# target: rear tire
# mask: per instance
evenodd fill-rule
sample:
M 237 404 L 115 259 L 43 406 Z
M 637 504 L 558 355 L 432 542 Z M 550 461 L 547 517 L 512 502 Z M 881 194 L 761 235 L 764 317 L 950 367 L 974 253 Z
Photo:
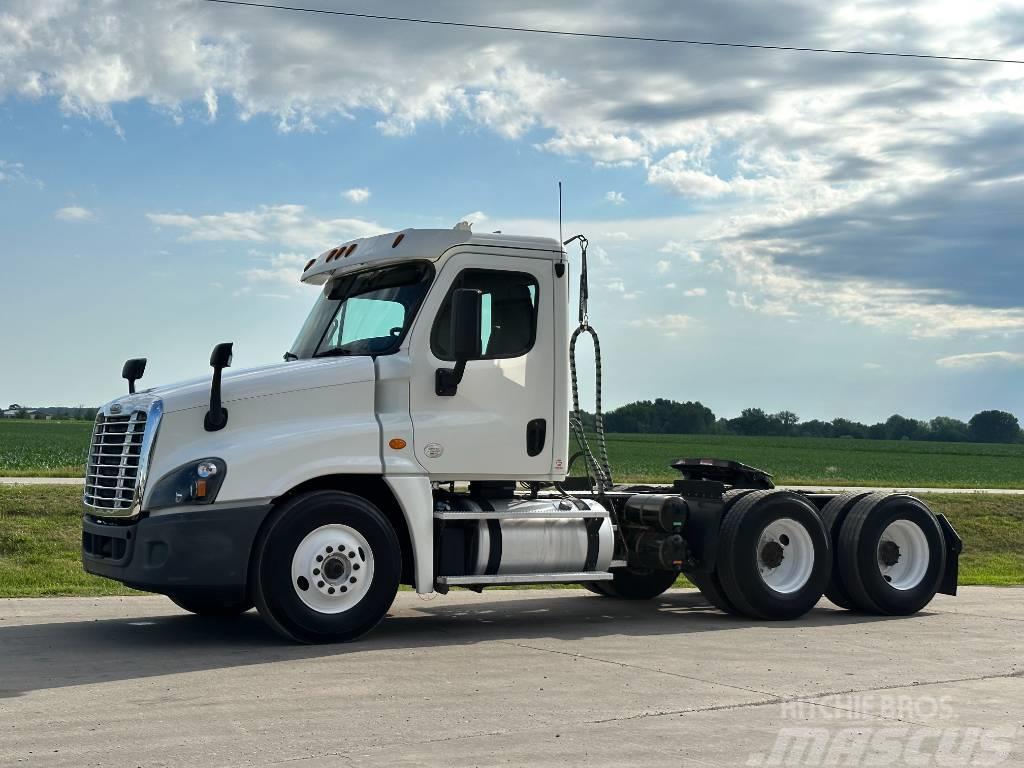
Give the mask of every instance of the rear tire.
M 839 569 L 838 557 L 834 554 L 838 551 L 841 528 L 850 510 L 862 499 L 872 492 L 868 492 L 846 492 L 834 498 L 825 505 L 821 512 L 822 519 L 829 536 L 829 540 L 833 554 L 833 565 L 829 582 L 824 594 L 833 603 L 839 607 L 850 610 L 857 609 L 847 589 L 843 586 Z
M 831 553 L 826 532 L 817 510 L 806 498 L 794 493 L 777 489 L 757 491 L 742 498 L 732 507 L 723 520 L 717 570 L 726 595 L 734 606 L 747 616 L 770 620 L 786 620 L 798 618 L 808 612 L 821 599 L 831 572 Z
M 849 512 L 841 530 L 837 553 L 842 581 L 855 605 L 862 611 L 890 615 L 908 615 L 918 612 L 928 604 L 937 592 L 945 568 L 946 552 L 944 536 L 934 515 L 925 503 L 911 496 L 884 492 L 871 494 L 860 501 Z
M 253 607 L 253 602 L 249 600 L 232 600 L 206 596 L 182 595 L 173 595 L 168 598 L 180 608 L 198 616 L 224 618 L 241 615 Z
M 591 582 L 584 585 L 587 589 L 603 596 L 627 600 L 647 600 L 655 598 L 663 593 L 673 585 L 680 573 L 672 571 L 646 571 L 632 570 L 628 568 L 620 568 L 613 571 L 613 579 L 608 581 Z
M 729 599 L 726 595 L 716 569 L 709 573 L 689 573 L 684 575 L 700 590 L 703 597 L 714 607 L 730 615 L 739 616 L 743 615 Z M 742 498 L 753 493 L 758 489 L 740 489 L 731 489 L 723 495 L 723 517 Z
M 290 499 L 273 512 L 256 542 L 252 577 L 256 607 L 266 622 L 282 636 L 303 643 L 343 642 L 353 640 L 371 630 L 385 615 L 396 595 L 401 572 L 401 548 L 392 526 L 375 506 L 361 497 L 336 490 L 315 491 Z

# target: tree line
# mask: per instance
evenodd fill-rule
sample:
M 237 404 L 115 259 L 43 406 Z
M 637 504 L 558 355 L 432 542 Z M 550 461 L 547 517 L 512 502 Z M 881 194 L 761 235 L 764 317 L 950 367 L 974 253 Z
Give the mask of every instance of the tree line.
M 928 421 L 914 419 L 895 414 L 885 421 L 870 425 L 842 418 L 827 421 L 817 420 L 801 421 L 797 414 L 787 410 L 769 413 L 760 408 L 745 408 L 735 419 L 718 418 L 711 409 L 698 402 L 681 402 L 660 398 L 655 400 L 636 401 L 604 413 L 604 422 L 607 432 L 628 433 L 819 437 L 862 439 L 1002 443 L 1024 442 L 1024 436 L 1017 418 L 1012 413 L 996 410 L 980 411 L 967 422 L 940 415 Z M 594 429 L 593 414 L 584 413 L 585 427 Z

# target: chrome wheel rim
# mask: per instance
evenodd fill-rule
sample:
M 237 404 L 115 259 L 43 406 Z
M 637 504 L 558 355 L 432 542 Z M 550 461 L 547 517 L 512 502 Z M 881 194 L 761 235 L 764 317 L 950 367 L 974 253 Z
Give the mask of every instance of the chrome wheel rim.
M 930 561 L 930 550 L 927 538 L 923 530 L 914 522 L 904 519 L 892 522 L 883 530 L 877 549 L 877 562 L 880 573 L 885 581 L 895 589 L 903 591 L 915 588 L 924 580 Z
M 784 594 L 791 594 L 800 590 L 808 583 L 814 567 L 815 557 L 813 541 L 807 529 L 797 521 L 791 518 L 781 518 L 768 524 L 760 535 L 756 550 L 759 575 L 766 585 L 777 592 Z
M 364 598 L 372 582 L 374 567 L 373 553 L 366 539 L 356 530 L 346 525 L 332 524 L 319 527 L 309 532 L 300 543 L 293 554 L 291 570 L 292 587 L 299 599 L 312 610 L 326 614 L 337 614 L 351 609 Z

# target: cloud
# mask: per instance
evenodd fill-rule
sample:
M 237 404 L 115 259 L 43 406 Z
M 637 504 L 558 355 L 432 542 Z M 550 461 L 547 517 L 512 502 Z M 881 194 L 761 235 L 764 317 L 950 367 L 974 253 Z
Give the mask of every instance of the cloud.
M 868 325 L 900 328 L 916 336 L 1024 332 L 1024 300 L 1019 285 L 1019 246 L 1024 237 L 1024 104 L 1018 66 L 988 64 L 949 66 L 894 59 L 755 52 L 576 39 L 554 47 L 544 36 L 358 21 L 330 23 L 315 15 L 216 6 L 197 8 L 193 0 L 127 1 L 7 0 L 0 23 L 0 99 L 54 100 L 64 112 L 116 126 L 115 107 L 142 102 L 176 121 L 270 117 L 281 132 L 327 130 L 340 121 L 369 120 L 383 134 L 408 137 L 426 123 L 488 132 L 536 151 L 611 166 L 712 215 L 718 222 L 698 233 L 681 227 L 658 238 L 677 245 L 680 258 L 730 273 L 738 299 L 753 312 L 818 313 Z M 907 2 L 896 13 L 877 5 L 786 0 L 771 5 L 745 0 L 692 4 L 654 0 L 640 11 L 624 0 L 602 0 L 600 12 L 583 17 L 572 7 L 532 0 L 511 7 L 441 0 L 435 14 L 471 22 L 649 35 L 651 28 L 685 29 L 688 36 L 712 39 L 791 41 L 822 48 L 853 38 L 879 48 L 950 52 L 993 50 L 1011 58 L 1024 58 L 1018 15 L 996 4 Z M 262 209 L 206 221 L 164 218 L 163 226 L 180 229 L 184 237 L 312 247 L 366 230 L 355 223 L 297 214 L 300 224 L 290 225 Z M 641 231 L 614 224 L 649 245 Z M 303 237 L 305 221 L 318 228 Z
M 475 212 L 468 213 L 460 217 L 459 221 L 464 221 L 469 223 L 474 226 L 483 225 L 490 218 L 482 211 L 473 211 Z
M 626 202 L 626 198 L 621 192 L 613 191 L 607 191 L 604 197 L 605 201 L 615 205 L 621 205 Z
M 147 218 L 155 225 L 162 228 L 181 230 L 181 239 L 188 241 L 214 241 L 260 243 L 277 243 L 290 248 L 303 249 L 313 253 L 318 253 L 333 245 L 352 239 L 379 234 L 388 230 L 374 222 L 351 218 L 321 218 L 308 213 L 303 205 L 285 204 L 260 207 L 254 210 L 198 215 L 171 213 L 148 213 Z
M 703 259 L 699 251 L 694 248 L 690 245 L 677 241 L 668 241 L 658 249 L 660 252 L 674 254 L 684 259 L 693 263 L 701 263 Z
M 702 287 L 696 287 L 689 289 L 685 290 L 683 295 L 687 297 L 702 297 L 707 295 L 707 289 Z
M 366 188 L 352 188 L 343 192 L 343 196 L 353 203 L 358 204 L 364 203 L 370 198 L 371 194 L 370 190 Z
M 302 268 L 308 260 L 308 255 L 297 253 L 278 253 L 268 257 L 253 253 L 254 258 L 262 265 L 243 270 L 242 275 L 248 284 L 244 288 L 243 293 L 247 293 L 257 286 L 263 289 L 270 289 L 269 292 L 262 292 L 258 295 L 270 298 L 288 298 L 310 288 L 301 283 Z M 288 293 L 282 293 L 280 289 L 287 289 Z M 272 289 L 278 289 L 277 293 Z
M 936 361 L 938 366 L 951 369 L 975 369 L 996 366 L 1011 366 L 1015 367 L 1024 366 L 1024 353 L 1016 353 L 1005 351 L 994 351 L 992 352 L 968 353 L 949 356 L 941 358 Z
M 873 362 L 865 362 L 862 367 L 866 370 L 883 370 L 883 365 Z
M 655 265 L 655 273 L 661 275 L 667 274 L 671 270 L 672 264 L 669 260 L 658 260 Z
M 668 337 L 673 337 L 693 327 L 695 322 L 693 317 L 683 314 L 667 314 L 659 316 L 648 317 L 628 322 L 631 327 L 656 330 Z
M 77 222 L 91 219 L 95 216 L 91 210 L 78 206 L 69 206 L 57 210 L 54 214 L 54 217 L 59 220 L 71 222 Z

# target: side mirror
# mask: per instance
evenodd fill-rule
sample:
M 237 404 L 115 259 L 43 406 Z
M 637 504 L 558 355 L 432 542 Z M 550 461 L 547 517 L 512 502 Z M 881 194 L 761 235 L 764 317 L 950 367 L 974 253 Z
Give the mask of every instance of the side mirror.
M 218 431 L 226 426 L 228 419 L 228 410 L 222 407 L 221 392 L 222 369 L 231 366 L 233 343 L 222 343 L 215 346 L 211 354 L 210 363 L 214 370 L 211 387 L 210 408 L 204 419 L 204 427 L 206 431 Z
M 136 390 L 135 387 L 135 382 L 143 377 L 147 362 L 147 358 L 135 358 L 133 359 L 128 359 L 124 364 L 122 371 L 122 377 L 128 381 L 129 385 L 129 393 L 134 394 Z
M 467 289 L 459 289 L 453 292 L 451 326 L 451 340 L 450 347 L 457 362 L 476 358 L 481 355 L 482 295 L 479 290 Z
M 478 358 L 481 354 L 482 296 L 480 290 L 468 289 L 456 289 L 452 296 L 450 348 L 455 359 L 455 368 L 437 368 L 435 379 L 435 391 L 438 396 L 454 396 L 464 375 L 467 360 Z

